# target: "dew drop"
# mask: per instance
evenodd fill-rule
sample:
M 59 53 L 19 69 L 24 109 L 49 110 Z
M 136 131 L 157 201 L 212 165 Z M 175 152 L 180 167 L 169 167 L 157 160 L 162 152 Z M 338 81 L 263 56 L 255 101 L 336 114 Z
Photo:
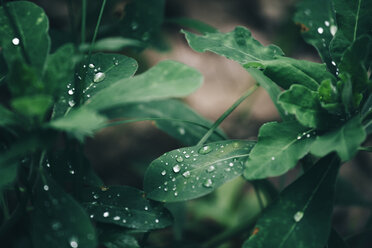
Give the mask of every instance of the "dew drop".
M 70 107 L 76 106 L 75 105 L 75 101 L 73 100 L 69 100 L 68 103 Z
M 209 146 L 205 146 L 201 148 L 200 148 L 198 152 L 200 153 L 198 154 L 204 154 L 202 155 L 207 154 L 212 151 L 212 148 Z
M 145 206 L 144 209 L 145 210 L 147 211 L 148 210 L 148 206 Z
M 132 30 L 137 30 L 138 28 L 138 23 L 137 22 L 133 22 L 131 26 Z
M 98 83 L 103 81 L 104 80 L 106 75 L 104 74 L 106 73 L 100 72 L 99 72 L 95 74 L 93 80 L 94 83 Z
M 73 95 L 74 94 L 74 90 L 72 89 L 71 88 L 68 92 L 69 95 Z
M 155 223 L 159 223 L 159 219 L 155 219 Z
M 93 64 L 89 64 L 89 66 L 88 64 L 89 68 L 93 69 L 94 67 L 95 69 L 95 65 Z
M 182 174 L 183 176 L 183 177 L 187 178 L 190 177 L 191 174 L 190 171 L 187 171 Z
M 178 193 L 176 192 L 174 192 L 174 196 L 177 197 L 178 195 Z
M 225 171 L 227 172 L 231 171 L 231 168 L 226 168 Z
M 75 172 L 74 170 L 70 170 L 69 172 L 72 176 L 73 174 L 74 176 Z
M 297 139 L 300 140 L 301 138 L 300 134 L 298 137 L 297 135 Z
M 47 191 L 49 190 L 49 186 L 48 185 L 44 185 L 43 188 L 46 192 Z
M 185 154 L 185 158 L 189 158 L 190 156 L 191 155 Z
M 321 27 L 320 26 L 317 30 L 319 34 L 322 34 L 324 31 L 325 30 Z
M 105 218 L 109 216 L 109 212 L 104 212 L 103 214 L 103 218 L 104 216 Z
M 336 65 L 335 61 L 333 61 L 331 62 L 333 66 L 337 66 Z
M 311 138 L 309 137 L 312 135 L 308 134 L 306 136 L 307 138 Z
M 214 171 L 215 169 L 216 168 L 212 165 L 208 167 L 207 172 L 209 172 L 209 173 Z
M 229 164 L 230 167 L 233 167 L 234 165 L 233 161 L 232 163 L 231 161 Z
M 112 219 L 116 221 L 120 220 L 120 216 L 116 216 Z
M 179 162 L 183 162 L 183 158 L 180 156 L 176 158 L 176 161 Z
M 166 175 L 166 171 L 164 169 L 161 173 L 161 175 L 164 175 L 162 176 Z
M 12 39 L 12 40 L 13 45 L 17 45 L 15 46 L 19 45 L 20 41 L 18 37 L 17 39 L 16 37 Z
M 306 9 L 304 13 L 305 13 L 305 15 L 309 16 L 311 14 L 311 10 L 310 9 Z
M 327 28 L 330 24 L 330 22 L 329 21 L 325 21 L 324 23 L 326 27 L 327 25 Z
M 94 195 L 93 196 L 94 199 L 98 199 L 100 197 L 96 194 Z
M 296 222 L 300 222 L 304 215 L 305 214 L 301 211 L 298 211 L 298 213 L 297 211 L 293 217 Z
M 125 223 L 127 222 L 126 219 L 123 219 L 122 222 Z
M 332 35 L 333 36 L 336 34 L 337 30 L 337 26 L 333 25 L 331 25 L 330 28 L 330 32 Z
M 208 188 L 212 187 L 213 182 L 212 181 L 211 179 L 207 179 L 203 184 L 203 186 L 207 187 Z
M 275 158 L 276 157 L 271 157 L 271 161 L 272 159 L 274 162 Z
M 179 127 L 181 128 L 178 128 L 178 133 L 179 131 L 180 135 L 184 135 L 185 133 L 185 129 L 183 127 Z
M 173 167 L 173 171 L 176 173 L 178 173 L 181 169 L 181 167 L 177 164 Z
M 74 237 L 73 236 L 70 240 L 70 242 L 69 242 L 71 247 L 73 248 L 77 248 L 78 247 L 78 243 L 76 238 Z
M 90 218 L 94 218 L 94 217 L 93 213 L 91 216 L 90 214 Z

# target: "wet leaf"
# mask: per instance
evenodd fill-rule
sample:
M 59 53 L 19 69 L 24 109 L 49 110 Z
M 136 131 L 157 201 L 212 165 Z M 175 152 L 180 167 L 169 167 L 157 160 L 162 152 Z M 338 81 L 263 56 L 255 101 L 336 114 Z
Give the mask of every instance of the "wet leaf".
M 226 182 L 242 174 L 243 172 L 243 164 L 247 157 L 255 142 L 251 141 L 230 140 L 226 141 L 215 142 L 204 145 L 183 148 L 174 150 L 166 153 L 151 163 L 145 175 L 144 182 L 144 189 L 148 197 L 155 200 L 165 202 L 174 202 L 183 201 L 196 198 L 210 193 Z
M 336 156 L 331 155 L 322 159 L 307 172 L 284 190 L 280 195 L 278 201 L 267 208 L 258 221 L 255 227 L 255 231 L 248 240 L 244 243 L 243 248 L 253 247 L 258 248 L 274 247 L 281 248 L 297 248 L 322 247 L 326 244 L 331 228 L 331 216 L 333 208 L 333 198 L 336 178 L 339 166 L 339 162 Z
M 249 180 L 260 179 L 276 176 L 283 174 L 296 165 L 298 160 L 305 156 L 309 152 L 311 144 L 314 142 L 314 132 L 308 128 L 301 126 L 297 121 L 289 121 L 280 123 L 274 122 L 266 123 L 260 128 L 259 132 L 257 145 L 253 148 L 247 161 L 245 162 L 244 177 Z
M 152 201 L 145 198 L 145 193 L 135 188 L 127 186 L 109 186 L 111 187 L 91 188 L 87 188 L 83 196 L 82 202 L 90 216 L 94 220 L 100 222 L 113 224 L 124 227 L 136 229 L 147 230 L 160 229 L 168 226 L 172 224 L 172 218 L 167 209 L 163 208 L 161 204 Z

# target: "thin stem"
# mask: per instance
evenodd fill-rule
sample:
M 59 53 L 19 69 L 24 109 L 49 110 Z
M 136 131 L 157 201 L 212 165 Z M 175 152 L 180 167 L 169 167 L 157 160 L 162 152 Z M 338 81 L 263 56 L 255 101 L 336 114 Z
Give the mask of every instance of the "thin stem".
M 95 29 L 91 43 L 88 54 L 88 62 L 89 64 L 93 48 L 95 44 L 96 39 L 98 32 L 98 31 L 103 14 L 105 6 L 107 0 L 103 0 L 103 2 L 100 11 L 99 15 Z
M 107 127 L 114 126 L 122 124 L 127 124 L 136 122 L 147 121 L 170 121 L 186 123 L 192 125 L 198 126 L 203 128 L 207 130 L 210 130 L 210 127 L 195 122 L 178 119 L 168 118 L 140 118 L 136 119 L 126 120 L 121 121 L 117 121 L 109 123 L 106 125 L 104 126 Z M 226 139 L 223 135 L 222 135 L 218 132 L 219 131 L 214 130 L 214 133 L 221 137 L 219 138 Z
M 1 191 L 0 198 L 0 204 L 3 211 L 3 213 L 5 220 L 9 219 L 10 216 L 8 206 L 6 199 L 5 193 L 6 193 L 4 190 L 2 193 Z
M 86 22 L 87 6 L 87 0 L 82 0 L 82 12 L 81 29 L 81 44 L 83 44 L 85 43 L 86 33 Z
M 77 46 L 77 32 L 75 23 L 74 14 L 73 2 L 72 0 L 68 0 L 68 14 L 70 22 L 70 33 L 71 39 Z
M 208 131 L 202 138 L 198 143 L 197 145 L 201 145 L 205 143 L 212 134 L 217 128 L 233 111 L 249 96 L 260 86 L 257 84 L 255 84 L 255 85 L 251 87 L 245 92 L 243 96 L 242 96 L 230 107 L 219 117 Z
M 359 147 L 358 150 L 361 151 L 372 152 L 372 146 L 369 146 L 365 147 Z

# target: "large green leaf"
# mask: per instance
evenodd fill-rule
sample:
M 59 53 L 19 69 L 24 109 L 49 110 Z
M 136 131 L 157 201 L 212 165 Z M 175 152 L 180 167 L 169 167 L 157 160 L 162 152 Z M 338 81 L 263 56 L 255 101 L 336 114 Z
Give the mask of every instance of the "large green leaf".
M 340 127 L 332 131 L 327 132 L 322 135 L 318 135 L 312 145 L 310 151 L 314 156 L 322 157 L 329 153 L 335 151 L 343 162 L 351 159 L 356 153 L 358 149 L 361 144 L 366 138 L 366 133 L 361 124 L 361 121 L 359 117 L 355 117 L 350 120 Z
M 285 91 L 279 96 L 278 101 L 288 113 L 294 114 L 299 122 L 303 125 L 307 127 L 313 128 L 322 129 L 330 125 L 328 122 L 330 117 L 328 113 L 322 108 L 320 103 L 319 98 L 318 92 L 311 90 L 304 86 L 295 84 L 290 87 L 290 90 Z
M 312 168 L 283 191 L 280 196 L 278 201 L 266 209 L 258 221 L 251 237 L 244 243 L 243 248 L 265 248 L 269 247 L 282 248 L 298 248 L 323 247 L 327 242 L 331 227 L 331 218 L 333 207 L 333 203 L 334 187 L 339 166 L 339 162 L 336 156 L 331 155 L 322 159 Z
M 74 247 L 89 248 L 96 247 L 97 245 L 95 230 L 87 214 L 83 209 L 70 195 L 65 192 L 48 176 L 42 174 L 42 178 L 36 186 L 33 209 L 30 213 L 31 221 L 30 226 L 30 230 L 34 247 L 47 248 L 53 247 L 58 248 Z
M 162 61 L 141 75 L 131 78 L 119 80 L 102 90 L 92 97 L 86 102 L 86 107 L 102 111 L 111 108 L 126 104 L 175 97 L 180 97 L 188 95 L 200 87 L 202 80 L 202 75 L 194 69 L 190 67 L 180 63 L 172 61 Z
M 144 180 L 144 189 L 148 197 L 155 200 L 165 202 L 172 202 L 183 201 L 199 197 L 208 194 L 226 182 L 242 174 L 243 172 L 243 164 L 247 157 L 255 142 L 249 141 L 230 140 L 211 143 L 204 145 L 183 148 L 174 150 L 166 153 L 152 162 L 146 172 Z
M 334 0 L 333 2 L 336 15 L 336 19 L 338 28 L 336 35 L 332 41 L 331 46 L 331 51 L 333 60 L 338 64 L 346 48 L 358 38 L 365 34 L 372 35 L 372 17 L 371 13 L 372 5 L 372 0 L 357 0 L 353 1 L 345 0 Z
M 70 135 L 76 138 L 82 142 L 86 136 L 93 136 L 94 132 L 95 131 L 105 126 L 106 118 L 92 110 L 85 108 L 80 108 L 70 112 L 65 116 L 58 119 L 54 120 L 47 124 L 47 126 L 55 129 L 67 132 Z
M 263 69 L 264 74 L 280 86 L 284 88 L 289 88 L 291 84 L 295 83 L 305 85 L 311 89 L 316 90 L 321 81 L 327 78 L 333 77 L 326 69 L 325 65 L 320 64 L 307 61 L 299 60 L 283 57 L 283 52 L 277 46 L 271 45 L 265 47 L 252 37 L 251 32 L 246 28 L 238 26 L 232 32 L 226 33 L 207 33 L 202 36 L 185 31 L 184 32 L 191 48 L 198 52 L 210 51 L 235 61 L 247 68 L 256 68 Z
M 40 72 L 42 72 L 46 58 L 49 52 L 50 46 L 50 39 L 48 34 L 49 24 L 47 17 L 42 9 L 33 3 L 28 1 L 7 2 L 7 7 L 13 20 L 17 30 L 19 31 L 16 32 L 8 16 L 5 12 L 4 7 L 0 7 L 0 43 L 3 50 L 4 57 L 6 60 L 9 66 L 14 58 L 20 58 L 22 55 L 20 45 L 24 47 L 26 56 L 25 61 L 29 63 Z
M 266 123 L 260 128 L 257 145 L 253 148 L 247 161 L 245 162 L 244 177 L 249 180 L 260 179 L 275 176 L 279 176 L 295 166 L 298 160 L 305 156 L 309 152 L 311 144 L 314 142 L 314 136 L 313 131 L 308 128 L 301 126 L 297 121 L 289 121 L 280 123 L 274 122 Z
M 298 2 L 297 9 L 296 13 L 294 17 L 294 21 L 301 26 L 301 31 L 302 35 L 306 42 L 310 44 L 316 48 L 323 62 L 327 64 L 327 65 L 334 73 L 336 70 L 335 64 L 332 64 L 332 59 L 329 50 L 329 45 L 331 41 L 337 30 L 335 22 L 334 14 L 331 0 L 302 0 Z
M 160 229 L 168 226 L 172 223 L 172 219 L 170 213 L 158 203 L 152 201 L 145 198 L 144 192 L 128 186 L 109 186 L 111 187 L 91 188 L 86 189 L 82 199 L 83 204 L 93 220 L 100 222 L 113 224 L 124 227 L 145 230 Z
M 179 140 L 186 145 L 195 145 L 203 136 L 208 130 L 208 129 L 213 124 L 199 115 L 184 103 L 174 99 L 168 99 L 166 100 L 155 101 L 131 104 L 112 109 L 104 112 L 105 116 L 111 119 L 122 118 L 137 118 L 141 117 L 160 118 L 165 118 L 163 119 L 171 118 L 168 120 L 155 120 L 155 123 L 158 128 L 175 138 Z M 217 141 L 226 138 L 225 134 L 221 130 L 217 130 L 210 138 L 209 141 Z M 203 125 L 203 127 L 195 124 Z

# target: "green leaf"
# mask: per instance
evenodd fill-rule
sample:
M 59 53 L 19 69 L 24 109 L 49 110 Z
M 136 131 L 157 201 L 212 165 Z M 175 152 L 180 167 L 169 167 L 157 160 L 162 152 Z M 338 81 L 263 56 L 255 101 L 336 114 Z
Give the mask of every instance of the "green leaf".
M 168 152 L 152 162 L 146 172 L 144 180 L 144 189 L 148 197 L 155 200 L 165 202 L 172 202 L 183 201 L 196 198 L 210 193 L 226 182 L 242 174 L 243 172 L 243 163 L 249 155 L 249 153 L 255 143 L 251 141 L 227 140 L 229 141 L 223 141 L 211 143 L 204 145 L 189 147 L 179 149 Z
M 372 52 L 372 39 L 368 36 L 363 36 L 356 39 L 346 50 L 343 56 L 339 65 L 339 69 L 340 69 L 342 73 L 350 73 L 353 89 L 353 95 L 362 93 L 367 90 L 367 87 L 369 83 L 368 78 L 367 72 L 368 68 L 365 67 L 366 62 Z
M 93 220 L 100 222 L 113 224 L 124 227 L 136 229 L 147 230 L 159 229 L 167 227 L 172 223 L 172 219 L 170 213 L 158 203 L 152 201 L 145 198 L 144 192 L 128 186 L 109 186 L 111 187 L 91 188 L 86 189 L 82 200 L 83 204 Z
M 321 84 L 318 89 L 318 93 L 321 106 L 327 111 L 332 114 L 341 115 L 344 113 L 343 109 L 339 101 L 339 93 L 337 89 L 332 83 L 332 81 L 328 79 L 329 80 L 324 80 Z
M 17 116 L 11 111 L 6 108 L 2 105 L 0 103 L 0 117 L 1 115 L 0 122 L 0 127 L 5 127 L 12 126 L 17 124 Z
M 100 115 L 94 111 L 86 108 L 81 108 L 72 111 L 64 117 L 52 121 L 46 126 L 66 132 L 83 143 L 85 136 L 92 137 L 95 131 L 105 126 L 107 120 L 104 116 Z
M 109 38 L 104 38 L 97 41 L 92 48 L 92 51 L 99 51 L 114 52 L 118 52 L 123 50 L 123 49 L 128 47 L 141 48 L 146 46 L 146 44 L 138 40 L 120 37 L 107 37 Z M 89 51 L 91 44 L 86 43 L 80 46 L 79 49 L 86 52 Z
M 167 19 L 167 22 L 177 24 L 183 27 L 189 28 L 195 30 L 200 33 L 204 34 L 209 33 L 217 33 L 218 31 L 217 29 L 199 20 L 183 17 L 179 17 L 177 18 L 173 18 Z
M 61 189 L 49 176 L 42 174 L 42 178 L 36 186 L 36 190 L 33 203 L 33 209 L 30 213 L 31 221 L 30 226 L 30 230 L 34 247 L 47 248 L 53 247 L 58 248 L 72 247 L 91 248 L 97 246 L 97 242 L 94 228 L 88 216 L 81 206 L 68 194 Z
M 349 246 L 337 232 L 332 228 L 328 241 L 326 248 L 349 248 Z
M 25 116 L 30 117 L 35 117 L 39 120 L 43 119 L 47 111 L 52 107 L 53 101 L 52 97 L 48 95 L 40 94 L 41 95 L 37 95 L 20 97 L 13 99 L 11 103 L 12 108 L 17 112 Z
M 245 162 L 244 177 L 249 180 L 260 179 L 276 176 L 283 174 L 296 165 L 297 161 L 303 157 L 309 152 L 311 144 L 314 142 L 314 132 L 308 128 L 301 126 L 297 121 L 290 121 L 281 123 L 273 122 L 267 123 L 260 127 L 257 145 L 253 148 L 247 161 Z
M 311 147 L 310 151 L 314 156 L 322 157 L 329 153 L 335 151 L 343 162 L 351 159 L 356 153 L 360 145 L 366 138 L 366 133 L 361 124 L 361 121 L 359 117 L 354 117 L 354 118 L 345 123 L 344 125 L 336 129 L 317 136 Z
M 10 184 L 16 179 L 17 173 L 18 164 L 16 163 L 8 163 L 10 164 L 2 165 L 0 167 L 0 193 L 2 193 L 3 188 L 4 188 Z
M 323 129 L 329 126 L 328 122 L 330 117 L 326 111 L 321 107 L 319 99 L 318 92 L 312 91 L 306 87 L 301 85 L 294 84 L 286 91 L 279 95 L 278 101 L 283 107 L 287 112 L 295 115 L 297 119 L 303 126 L 312 128 Z
M 58 49 L 55 53 L 52 54 L 47 57 L 43 79 L 47 92 L 52 95 L 57 96 L 59 95 L 61 91 L 65 90 L 65 85 L 66 87 L 67 82 L 71 81 L 74 71 L 74 62 L 72 59 L 74 55 L 74 48 L 72 44 L 66 44 Z
M 303 37 L 305 41 L 316 48 L 323 62 L 327 64 L 331 71 L 335 72 L 336 68 L 334 64 L 332 64 L 332 59 L 329 50 L 329 46 L 331 41 L 337 30 L 331 0 L 300 0 L 297 6 L 297 10 L 294 17 L 294 21 L 301 27 L 301 32 Z
M 29 60 L 30 65 L 35 68 L 40 72 L 43 70 L 45 61 L 50 49 L 50 39 L 48 34 L 49 24 L 47 17 L 43 10 L 34 3 L 26 1 L 7 2 L 7 7 L 13 20 L 14 20 L 18 33 L 14 29 L 8 15 L 5 12 L 4 7 L 0 7 L 0 45 L 3 49 L 4 56 L 9 66 L 14 58 L 20 58 L 22 55 L 20 46 L 24 47 L 26 56 L 25 61 Z
M 162 61 L 141 75 L 131 78 L 119 80 L 112 84 L 89 99 L 86 103 L 86 107 L 92 108 L 100 111 L 126 104 L 161 99 L 172 97 L 180 97 L 188 95 L 200 87 L 202 80 L 202 75 L 196 70 L 178 62 L 170 61 Z
M 353 87 L 351 79 L 351 76 L 348 74 L 340 74 L 339 78 L 342 80 L 338 81 L 338 82 L 337 86 L 340 92 L 341 97 L 341 101 L 344 107 L 344 109 L 347 115 L 350 116 L 355 109 L 357 105 L 357 104 L 354 100 Z M 360 102 L 360 101 L 361 100 L 357 101 Z
M 112 109 L 104 112 L 105 116 L 111 119 L 132 117 L 131 118 L 141 117 L 164 118 L 164 119 L 171 118 L 170 120 L 154 120 L 155 124 L 157 127 L 171 136 L 177 139 L 186 145 L 194 145 L 202 138 L 212 123 L 208 121 L 198 114 L 184 103 L 180 101 L 172 99 L 168 99 L 166 100 L 154 101 L 137 104 L 131 104 Z M 225 135 L 221 130 L 218 130 L 211 136 L 210 141 L 217 141 L 227 137 Z M 190 122 L 197 123 L 202 125 L 206 128 L 188 123 Z M 171 120 L 176 119 L 181 121 Z
M 92 55 L 89 65 L 83 65 L 87 67 L 87 72 L 85 80 L 85 85 L 84 96 L 86 100 L 93 96 L 100 91 L 104 89 L 121 80 L 126 79 L 132 77 L 135 73 L 138 67 L 137 62 L 133 59 L 129 57 L 123 55 L 117 54 L 110 54 L 99 53 Z M 98 80 L 100 74 L 101 76 L 103 72 L 104 77 L 102 81 Z
M 264 74 L 280 86 L 284 88 L 289 88 L 291 84 L 295 83 L 305 85 L 311 89 L 316 90 L 323 79 L 334 77 L 326 70 L 326 66 L 322 64 L 299 60 L 283 57 L 283 53 L 277 46 L 271 45 L 265 47 L 252 37 L 251 32 L 246 28 L 238 26 L 234 31 L 227 33 L 208 33 L 202 36 L 185 31 L 181 31 L 185 34 L 191 48 L 198 52 L 210 51 L 235 61 L 247 68 L 254 68 L 263 69 Z
M 336 15 L 336 19 L 338 28 L 336 35 L 333 40 L 331 44 L 331 53 L 334 61 L 338 64 L 345 50 L 356 40 L 363 35 L 367 34 L 372 35 L 372 16 L 370 12 L 372 8 L 372 1 L 368 0 L 359 0 L 355 1 L 341 0 L 334 0 L 333 2 Z
M 135 238 L 122 229 L 105 226 L 102 232 L 99 236 L 99 240 L 101 244 L 102 244 L 107 248 L 140 248 L 140 246 Z
M 334 187 L 339 166 L 339 161 L 335 156 L 331 155 L 322 159 L 312 168 L 283 191 L 280 196 L 278 201 L 267 208 L 258 221 L 255 227 L 254 232 L 248 240 L 244 243 L 243 248 L 253 247 L 258 248 L 274 247 L 281 248 L 296 248 L 323 247 L 327 242 L 331 227 L 331 218 L 333 207 L 333 201 Z

